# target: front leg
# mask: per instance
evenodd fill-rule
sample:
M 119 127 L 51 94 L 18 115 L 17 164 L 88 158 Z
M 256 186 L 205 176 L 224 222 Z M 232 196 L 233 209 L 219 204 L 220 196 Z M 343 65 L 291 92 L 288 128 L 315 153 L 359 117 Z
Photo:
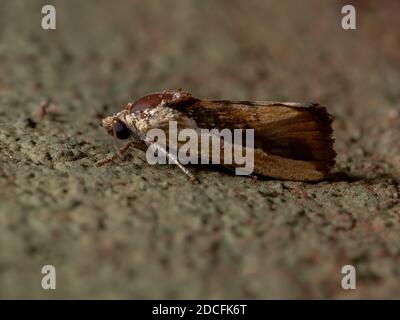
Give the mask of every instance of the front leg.
M 154 142 L 151 144 L 155 144 L 157 148 L 158 151 L 163 153 L 164 154 L 169 158 L 170 162 L 171 163 L 177 165 L 190 179 L 190 180 L 192 183 L 199 182 L 199 181 L 196 176 L 195 176 L 187 169 L 186 169 L 184 165 L 182 165 L 176 157 L 168 152 L 164 147 L 159 144 L 155 142 Z
M 134 144 L 134 141 L 130 141 L 128 142 L 120 148 L 119 149 L 112 157 L 101 160 L 97 162 L 97 166 L 102 166 L 106 164 L 110 163 L 123 156 L 125 152 L 129 149 L 132 144 Z

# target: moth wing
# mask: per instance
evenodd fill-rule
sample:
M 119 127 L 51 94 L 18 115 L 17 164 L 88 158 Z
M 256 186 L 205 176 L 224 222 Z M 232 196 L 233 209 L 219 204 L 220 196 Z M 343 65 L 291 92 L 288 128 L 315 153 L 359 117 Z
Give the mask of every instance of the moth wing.
M 332 136 L 332 119 L 325 107 L 315 104 L 306 105 L 306 104 L 258 101 L 254 102 L 242 101 L 235 102 L 220 100 L 194 100 L 183 103 L 169 106 L 182 112 L 187 116 L 195 120 L 198 128 L 214 129 L 254 129 L 254 173 L 281 179 L 315 181 L 325 178 L 335 163 L 336 154 L 333 148 L 334 140 Z

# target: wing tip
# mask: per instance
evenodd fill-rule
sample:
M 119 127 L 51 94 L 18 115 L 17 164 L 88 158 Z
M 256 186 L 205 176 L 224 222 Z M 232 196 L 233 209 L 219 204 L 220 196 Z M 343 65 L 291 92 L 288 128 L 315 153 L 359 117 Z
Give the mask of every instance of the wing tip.
M 324 160 L 322 163 L 322 169 L 328 173 L 333 166 L 334 166 L 336 162 L 336 158 L 337 154 L 334 148 L 334 141 L 335 143 L 334 135 L 333 126 L 332 128 L 333 121 L 333 117 L 328 111 L 326 107 L 316 103 L 311 105 L 308 109 L 318 125 L 318 128 L 321 133 L 321 138 L 324 143 Z

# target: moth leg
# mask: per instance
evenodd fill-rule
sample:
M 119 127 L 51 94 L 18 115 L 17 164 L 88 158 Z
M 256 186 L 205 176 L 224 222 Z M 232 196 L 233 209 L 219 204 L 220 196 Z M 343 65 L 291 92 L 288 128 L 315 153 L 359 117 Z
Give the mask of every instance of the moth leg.
M 135 143 L 132 141 L 130 141 L 128 142 L 120 148 L 119 149 L 112 157 L 101 160 L 97 162 L 97 166 L 102 166 L 106 164 L 110 163 L 123 156 L 123 155 L 130 147 L 130 146 Z
M 155 142 L 149 137 L 135 130 L 134 132 L 138 139 L 140 139 L 144 144 L 148 146 L 155 145 L 158 152 L 161 152 L 166 155 L 169 159 L 171 163 L 176 164 L 189 178 L 192 183 L 196 182 L 200 182 L 199 181 L 196 176 L 195 176 L 187 169 L 180 163 L 178 159 L 167 151 L 163 146 L 156 142 Z
M 159 144 L 155 142 L 152 142 L 157 146 L 157 150 L 160 151 L 166 155 L 169 159 L 171 163 L 175 164 L 189 177 L 191 182 L 199 182 L 199 181 L 196 176 L 193 175 L 185 166 L 180 163 L 178 159 L 167 151 L 164 147 Z

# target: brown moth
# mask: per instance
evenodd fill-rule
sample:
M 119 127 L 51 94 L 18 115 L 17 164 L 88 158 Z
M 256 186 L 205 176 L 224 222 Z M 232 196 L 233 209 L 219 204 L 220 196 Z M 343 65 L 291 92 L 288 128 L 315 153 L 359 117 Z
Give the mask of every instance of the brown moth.
M 326 178 L 334 165 L 336 153 L 333 148 L 334 140 L 332 136 L 332 119 L 325 107 L 315 104 L 308 104 L 281 102 L 252 101 L 208 100 L 194 98 L 188 92 L 168 90 L 163 92 L 149 94 L 126 106 L 123 110 L 116 114 L 103 119 L 102 125 L 110 135 L 119 139 L 130 139 L 112 158 L 101 161 L 97 164 L 102 165 L 118 158 L 132 146 L 144 151 L 150 146 L 157 143 L 146 134 L 151 128 L 160 128 L 168 131 L 169 120 L 177 121 L 179 129 L 188 128 L 197 130 L 201 128 L 210 129 L 254 129 L 254 174 L 287 180 L 308 181 L 316 181 Z M 167 155 L 171 163 L 177 164 L 192 180 L 197 179 L 169 152 L 167 147 L 158 146 L 159 150 Z M 233 164 L 224 166 L 232 169 L 237 165 Z

